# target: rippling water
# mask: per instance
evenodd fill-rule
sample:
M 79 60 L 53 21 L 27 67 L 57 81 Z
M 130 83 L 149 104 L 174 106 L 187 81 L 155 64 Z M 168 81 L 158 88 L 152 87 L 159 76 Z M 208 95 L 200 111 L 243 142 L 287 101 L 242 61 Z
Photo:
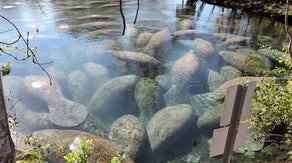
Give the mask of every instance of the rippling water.
M 201 38 L 210 42 L 214 47 L 214 55 L 210 58 L 198 57 L 202 71 L 201 76 L 189 82 L 184 94 L 185 96 L 208 93 L 214 91 L 208 84 L 206 72 L 211 70 L 219 73 L 224 66 L 229 65 L 218 53 L 224 50 L 246 53 L 246 49 L 257 49 L 257 43 L 263 43 L 280 49 L 285 39 L 285 31 L 282 24 L 266 18 L 248 14 L 243 11 L 218 7 L 198 2 L 192 6 L 184 6 L 183 1 L 149 0 L 141 1 L 137 23 L 133 24 L 137 6 L 136 1 L 127 0 L 123 2 L 123 9 L 126 20 L 126 33 L 122 35 L 123 25 L 119 9 L 118 2 L 111 0 L 100 1 L 94 0 L 63 1 L 59 0 L 40 0 L 38 4 L 33 1 L 3 1 L 1 4 L 0 14 L 12 21 L 20 30 L 25 37 L 29 31 L 29 43 L 31 47 L 37 47 L 37 57 L 40 62 L 53 62 L 43 66 L 59 85 L 63 95 L 67 99 L 87 106 L 95 91 L 108 81 L 117 77 L 134 74 L 140 77 L 155 77 L 161 75 L 171 76 L 171 70 L 174 63 L 188 52 L 194 49 L 194 39 Z M 2 55 L 0 63 L 11 62 L 13 67 L 10 76 L 4 78 L 5 87 L 17 90 L 17 98 L 23 98 L 27 93 L 17 81 L 32 75 L 45 75 L 39 66 L 32 64 L 30 58 L 26 61 L 15 61 L 10 57 Z M 125 114 L 132 114 L 139 116 L 137 103 L 134 96 L 134 89 L 129 89 L 126 96 L 112 96 L 119 99 L 112 99 L 113 107 L 123 107 L 128 108 L 127 112 L 110 115 L 101 115 L 109 118 L 98 117 L 110 125 L 118 117 Z M 135 59 L 123 60 L 123 57 L 115 57 L 109 54 L 109 50 L 113 50 L 133 52 L 138 52 L 152 56 L 160 62 L 162 66 L 156 67 L 151 64 L 136 64 Z M 139 35 L 143 32 L 149 36 L 167 28 L 170 33 L 157 45 L 152 48 L 139 48 L 136 43 Z M 91 78 L 84 68 L 87 63 L 95 63 L 107 69 L 108 75 L 99 79 Z M 43 102 L 32 97 L 25 99 L 23 103 L 34 112 L 41 113 L 46 113 L 50 111 Z M 184 103 L 188 103 L 186 99 L 172 99 L 178 95 L 165 95 L 170 90 L 171 82 L 167 80 L 169 88 L 161 92 L 164 99 L 159 102 L 161 107 Z M 8 31 L 1 34 L 1 40 L 12 41 L 17 34 L 10 24 L 1 19 L 1 31 Z M 40 129 L 45 129 L 44 125 L 37 127 L 26 125 L 26 133 Z M 178 35 L 174 32 L 189 29 L 198 31 L 195 33 Z M 90 82 L 86 85 L 77 82 L 86 82 L 81 79 L 85 72 Z M 20 58 L 26 55 L 16 50 L 10 50 Z M 240 41 L 229 40 L 232 36 L 239 36 L 244 39 Z M 203 152 L 206 148 L 200 152 L 202 158 L 207 156 Z M 26 48 L 23 44 L 19 43 L 18 48 Z M 47 128 L 60 128 L 51 125 Z M 29 118 L 24 119 L 26 124 Z M 198 112 L 197 116 L 203 114 Z M 220 84 L 215 82 L 215 86 Z M 162 36 L 155 39 L 159 40 Z

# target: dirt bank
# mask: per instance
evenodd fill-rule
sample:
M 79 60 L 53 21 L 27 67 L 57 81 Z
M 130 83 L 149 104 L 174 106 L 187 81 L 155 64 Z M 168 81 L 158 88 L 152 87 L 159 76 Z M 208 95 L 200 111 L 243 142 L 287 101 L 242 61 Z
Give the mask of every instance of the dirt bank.
M 275 19 L 279 21 L 284 22 L 285 12 L 286 6 L 285 1 L 281 0 L 201 0 L 206 3 L 218 5 L 230 8 L 235 8 L 242 9 L 248 12 L 259 14 L 261 14 Z M 291 26 L 292 24 L 292 3 L 290 2 L 289 12 L 288 13 L 289 17 L 288 21 Z

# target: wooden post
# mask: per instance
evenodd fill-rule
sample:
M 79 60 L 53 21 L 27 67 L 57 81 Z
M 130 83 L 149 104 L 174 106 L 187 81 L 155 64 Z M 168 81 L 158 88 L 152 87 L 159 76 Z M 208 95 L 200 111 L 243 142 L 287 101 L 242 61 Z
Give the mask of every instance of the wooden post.
M 237 132 L 238 132 L 238 128 L 240 120 L 241 114 L 243 108 L 245 97 L 247 90 L 247 86 L 245 85 L 238 85 L 237 88 L 236 96 L 231 118 L 230 125 L 227 136 L 226 142 L 222 159 L 222 163 L 228 163 L 230 162 L 231 154 L 232 154 L 235 141 Z

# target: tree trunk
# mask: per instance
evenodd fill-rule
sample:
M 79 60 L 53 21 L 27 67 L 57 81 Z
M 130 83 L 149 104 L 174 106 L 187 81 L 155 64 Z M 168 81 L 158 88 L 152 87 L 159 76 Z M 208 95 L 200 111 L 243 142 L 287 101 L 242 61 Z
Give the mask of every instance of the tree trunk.
M 3 87 L 2 82 L 2 78 L 0 73 L 0 162 L 7 163 L 14 163 L 16 162 L 15 157 L 15 147 L 12 139 L 10 133 L 7 115 L 4 97 Z

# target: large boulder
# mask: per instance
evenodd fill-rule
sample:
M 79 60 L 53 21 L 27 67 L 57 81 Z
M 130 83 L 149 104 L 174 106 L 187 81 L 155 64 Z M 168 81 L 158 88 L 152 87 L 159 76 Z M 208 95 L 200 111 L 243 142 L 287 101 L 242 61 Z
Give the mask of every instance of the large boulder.
M 225 51 L 221 51 L 220 50 L 219 55 L 223 57 L 228 64 L 239 69 L 240 70 L 248 74 L 249 75 L 258 76 L 263 74 L 264 72 L 269 71 L 272 66 L 271 61 L 267 58 L 266 57 L 255 52 L 250 50 L 248 51 L 241 52 Z
M 247 57 L 247 56 L 236 52 L 230 51 L 221 51 L 220 50 L 219 55 L 223 57 L 228 64 L 234 67 L 235 67 L 240 70 L 243 70 L 243 68 L 245 61 Z
M 90 113 L 94 114 L 99 119 L 107 123 L 111 123 L 121 116 L 123 115 L 136 113 L 139 109 L 134 106 L 133 107 L 134 90 L 135 86 L 139 79 L 139 77 L 135 75 L 125 75 L 127 76 L 123 76 L 117 77 L 108 81 L 96 90 L 91 99 L 88 105 L 88 109 Z
M 147 160 L 151 151 L 147 134 L 146 129 L 142 123 L 140 122 L 138 118 L 132 115 L 125 115 L 116 120 L 112 125 L 109 133 L 109 137 L 112 143 L 117 146 L 121 149 L 131 158 L 137 163 L 138 162 L 142 162 Z
M 161 109 L 162 105 L 162 99 L 161 90 L 159 84 L 154 79 L 147 77 L 145 77 L 140 79 L 135 88 L 135 99 L 138 105 L 140 111 L 140 115 L 139 117 L 143 123 L 147 124 L 147 123 L 154 114 Z
M 74 139 L 78 138 L 88 140 L 92 140 L 92 149 L 90 152 L 91 157 L 90 158 L 90 162 L 108 163 L 111 162 L 111 159 L 116 156 L 118 152 L 122 151 L 124 149 L 119 149 L 111 144 L 108 140 L 102 138 L 96 135 L 90 134 L 88 133 L 75 130 L 41 130 L 43 131 L 34 132 L 33 135 L 40 139 L 43 144 L 58 144 L 64 150 L 60 153 L 57 148 L 52 148 L 49 153 L 47 158 L 49 162 L 52 162 L 65 163 L 64 155 L 65 155 L 70 152 L 72 152 L 69 147 L 73 144 Z M 128 156 L 125 161 L 125 163 L 133 163 L 133 162 Z
M 272 66 L 272 64 L 270 60 L 266 57 L 265 56 L 258 53 L 254 51 L 250 50 L 249 49 L 249 53 L 244 63 L 243 67 L 243 71 L 249 74 L 250 75 L 257 76 L 262 75 L 267 72 L 271 70 L 270 69 Z
M 235 78 L 240 77 L 242 76 L 242 72 L 236 68 L 232 66 L 225 66 L 221 68 L 221 71 L 220 71 L 222 75 L 227 79 L 225 80 L 230 80 Z
M 194 122 L 195 124 L 195 117 L 192 109 L 190 105 L 184 104 L 180 104 L 182 105 L 178 105 L 167 107 L 161 110 L 154 115 L 149 122 L 147 128 L 150 143 L 153 154 L 153 162 L 164 162 L 172 159 L 180 154 L 184 153 L 190 149 L 194 141 L 195 127 Z

